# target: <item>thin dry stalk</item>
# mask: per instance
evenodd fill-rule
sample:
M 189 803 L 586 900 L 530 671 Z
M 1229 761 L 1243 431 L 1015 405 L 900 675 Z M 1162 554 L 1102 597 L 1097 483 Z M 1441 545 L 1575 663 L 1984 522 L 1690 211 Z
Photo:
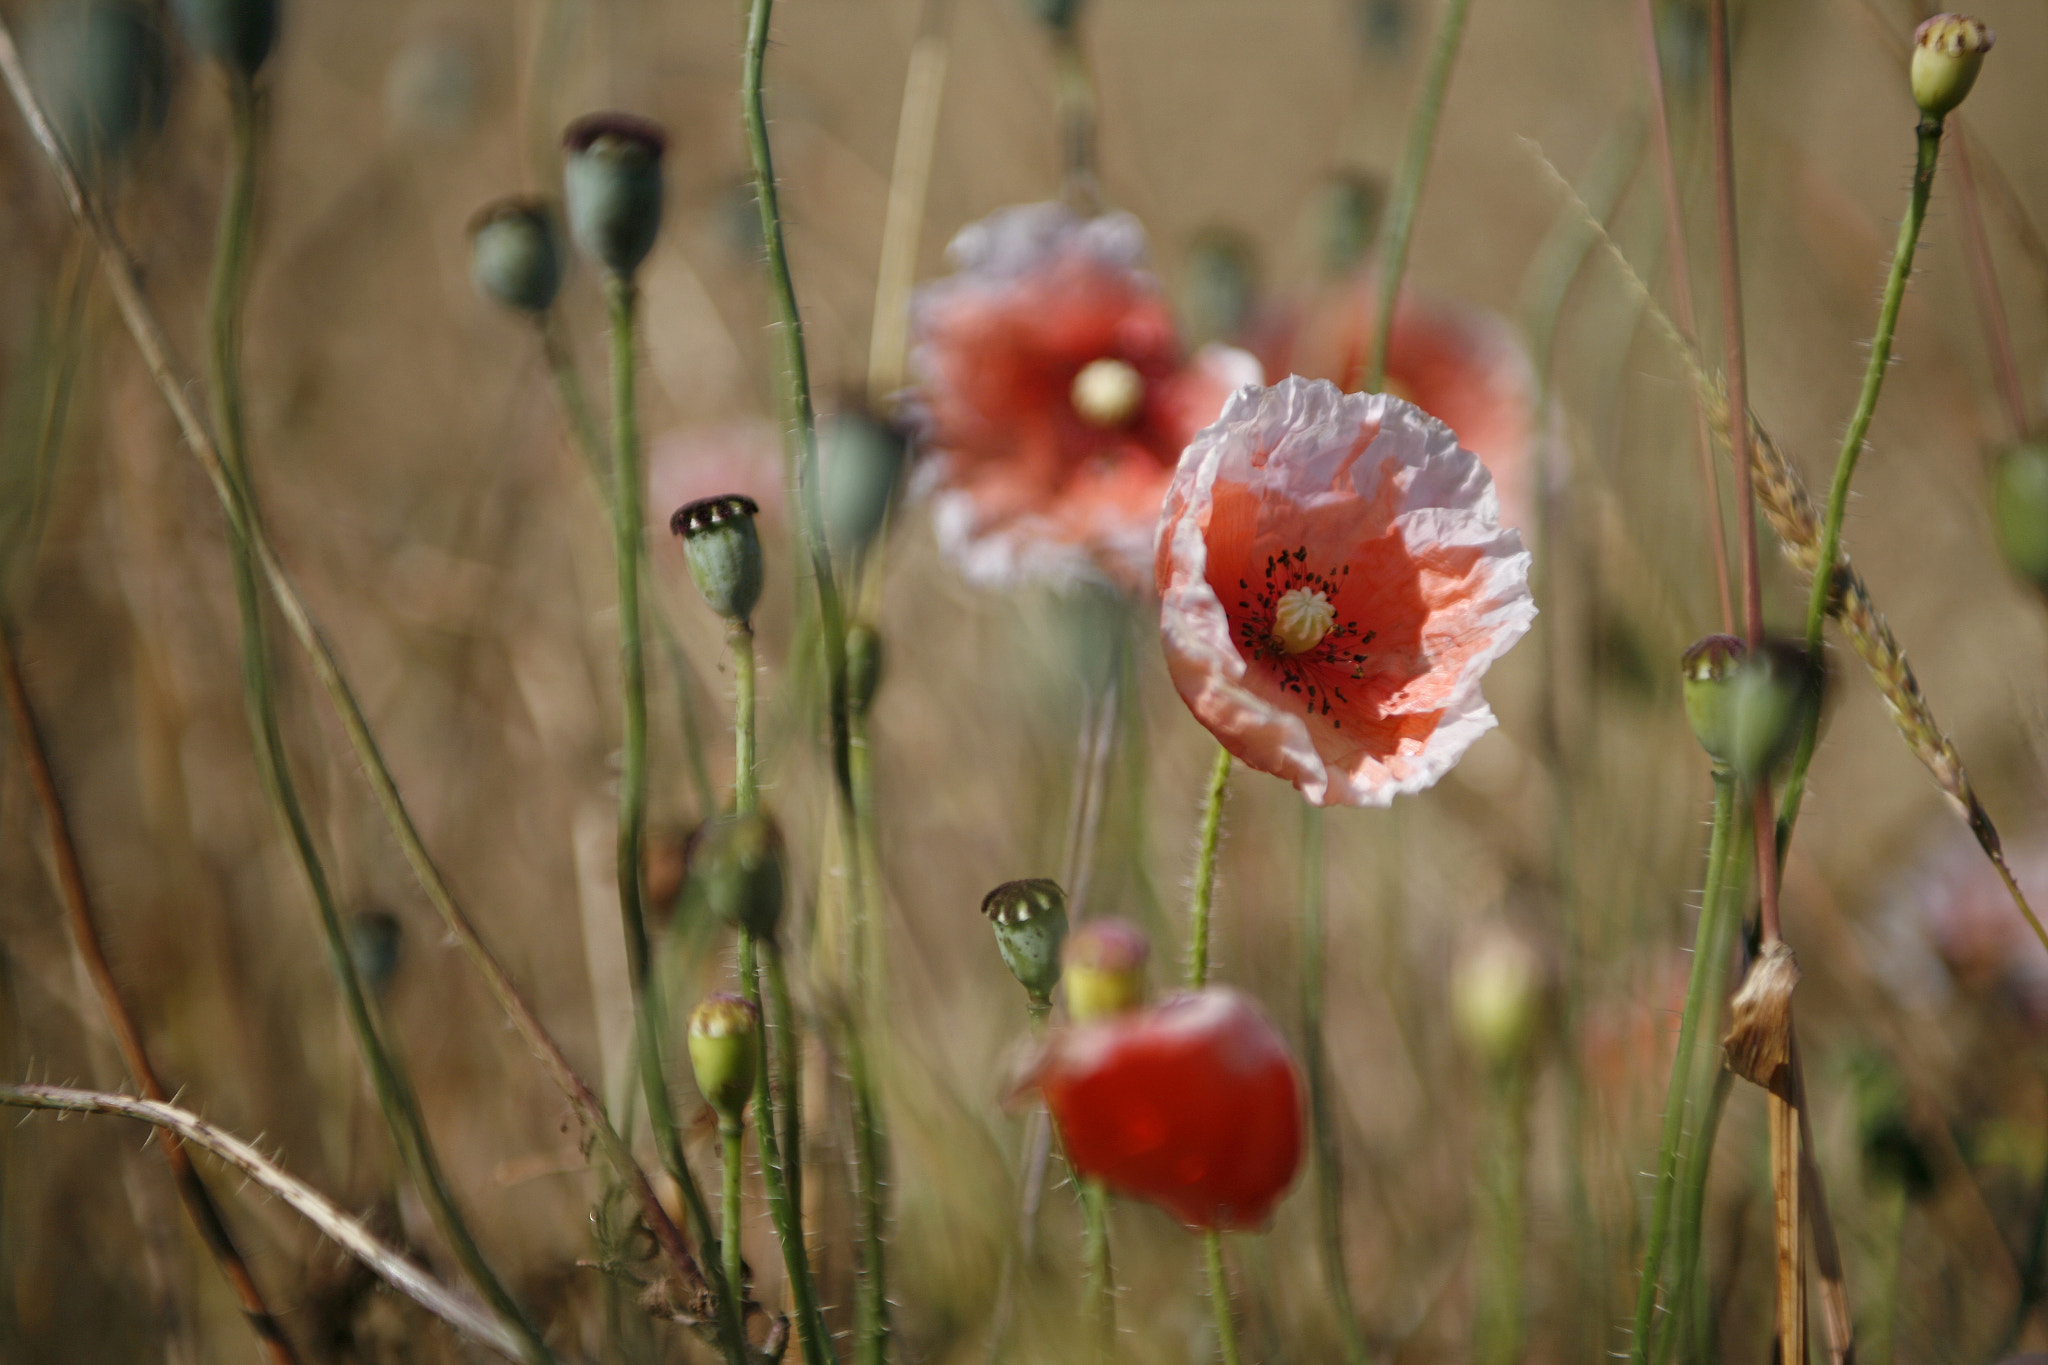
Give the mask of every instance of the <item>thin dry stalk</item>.
M 1806 1362 L 1806 1283 L 1801 1218 L 1802 1135 L 1805 1125 L 1799 1102 L 1792 1002 L 1800 974 L 1791 949 L 1780 939 L 1766 942 L 1730 1004 L 1731 1026 L 1723 1046 L 1731 1070 L 1767 1091 L 1775 1231 L 1779 1359 L 1786 1362 Z
M 0 621 L 0 683 L 13 716 L 16 741 L 32 788 L 44 813 L 54 866 L 53 877 L 64 905 L 74 945 L 98 997 L 129 1076 L 147 1099 L 165 1103 L 170 1097 L 148 1055 L 141 1033 L 127 1010 L 103 948 L 83 868 L 26 685 L 19 668 L 9 627 Z M 217 1205 L 176 1133 L 166 1133 L 160 1147 L 190 1221 L 231 1287 L 243 1313 L 274 1365 L 298 1365 L 299 1357 L 268 1306 Z
M 190 1111 L 160 1101 L 137 1099 L 123 1095 L 53 1086 L 0 1084 L 0 1104 L 35 1109 L 118 1115 L 148 1123 L 172 1136 L 210 1151 L 283 1200 L 381 1278 L 458 1331 L 515 1362 L 523 1359 L 519 1343 L 482 1305 L 454 1291 L 417 1268 L 401 1251 L 385 1244 L 322 1195 L 288 1173 L 248 1143 Z

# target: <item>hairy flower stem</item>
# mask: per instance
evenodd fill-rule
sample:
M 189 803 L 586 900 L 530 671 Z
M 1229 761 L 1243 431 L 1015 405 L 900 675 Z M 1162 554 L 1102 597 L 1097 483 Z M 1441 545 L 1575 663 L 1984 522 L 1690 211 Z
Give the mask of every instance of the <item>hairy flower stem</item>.
M 1838 457 L 1823 518 L 1806 619 L 1805 635 L 1808 652 L 1818 658 L 1829 607 L 1843 585 L 1833 568 L 1839 560 L 1842 524 L 1851 483 L 1888 369 L 1897 321 L 1929 201 L 1941 143 L 1943 123 L 1939 117 L 1922 117 L 1916 128 L 1916 162 L 1906 214 L 1902 220 L 1861 389 Z M 1818 729 L 1818 713 L 1807 722 L 1787 777 L 1777 837 L 1781 859 L 1797 816 Z
M 720 1234 L 724 1280 L 736 1301 L 744 1297 L 747 1290 L 741 1231 L 742 1223 L 742 1197 L 744 1178 L 744 1128 L 738 1120 L 722 1120 L 720 1126 L 723 1162 L 721 1171 L 722 1199 Z
M 65 908 L 74 946 L 93 985 L 130 1078 L 146 1100 L 167 1104 L 170 1097 L 150 1059 L 141 1033 L 125 1005 L 104 950 L 82 864 L 14 649 L 12 626 L 0 618 L 0 684 L 13 717 L 16 742 L 31 786 L 44 812 L 58 892 Z M 239 1307 L 273 1365 L 298 1365 L 300 1358 L 267 1304 L 219 1208 L 180 1137 L 166 1128 L 159 1146 L 189 1220 L 236 1296 Z
M 846 624 L 826 539 L 819 496 L 816 427 L 802 323 L 790 269 L 763 99 L 763 72 L 772 15 L 772 0 L 750 0 L 741 92 L 744 127 L 752 164 L 769 280 L 782 346 L 785 414 L 798 447 L 793 466 L 793 497 L 817 597 L 819 630 L 826 675 L 831 768 L 842 829 L 852 831 L 859 823 L 851 760 L 851 730 L 846 677 Z M 878 1211 L 884 1208 L 879 1168 L 886 1142 L 871 1077 L 854 1077 L 856 1113 L 864 1112 L 878 1160 L 856 1164 L 856 1199 Z M 856 1353 L 870 1359 L 885 1346 L 888 1327 L 886 1286 L 878 1243 L 863 1260 L 862 1292 L 870 1307 Z M 800 1141 L 784 1140 L 792 1178 L 801 1155 Z M 849 895 L 860 896 L 858 876 L 848 878 Z M 794 1073 L 787 1074 L 793 1089 L 785 1100 L 794 1116 Z M 800 1239 L 791 1254 L 808 1266 Z M 771 958 L 771 981 L 779 974 L 779 965 Z M 800 1128 L 791 1123 L 788 1130 L 800 1138 Z M 830 1349 L 821 1338 L 819 1350 Z
M 1083 1257 L 1086 1308 L 1089 1325 L 1094 1335 L 1098 1360 L 1107 1361 L 1114 1359 L 1116 1335 L 1115 1287 L 1108 1228 L 1109 1191 L 1099 1179 L 1080 1175 L 1076 1183 L 1084 1221 Z
M 401 1160 L 459 1263 L 533 1365 L 553 1361 L 553 1356 L 483 1256 L 457 1206 L 428 1135 L 409 1081 L 383 1040 L 348 944 L 346 929 L 289 766 L 268 653 L 261 591 L 253 544 L 239 531 L 229 541 L 241 632 L 243 689 L 255 754 L 267 796 L 289 840 L 317 912 L 330 964 L 373 1090 Z M 245 78 L 230 76 L 231 156 L 208 299 L 208 391 L 225 474 L 244 508 L 256 506 L 248 462 L 239 352 L 242 306 L 246 291 L 256 187 L 258 96 Z
M 770 1020 L 763 1006 L 762 974 L 758 960 L 764 948 L 772 963 L 776 952 L 772 944 L 760 944 L 744 927 L 738 933 L 739 973 L 746 998 L 756 1007 L 759 1031 L 754 1092 L 755 1128 L 771 1216 L 782 1249 L 805 1365 L 826 1365 L 836 1359 L 818 1300 L 802 1227 L 801 1206 L 790 1179 L 796 1154 L 788 1150 L 776 1125 L 768 1031 Z M 778 1010 L 774 1022 L 779 1042 L 787 1042 L 787 1010 Z M 797 1077 L 783 1071 L 785 1088 Z
M 99 202 L 88 194 L 30 85 L 9 25 L 0 20 L 0 75 L 59 185 L 69 211 L 93 241 L 108 288 L 162 400 L 221 503 L 233 537 L 247 541 L 286 626 L 303 649 L 334 710 L 379 809 L 425 896 L 505 1013 L 628 1186 L 641 1215 L 668 1263 L 678 1291 L 687 1297 L 705 1293 L 703 1272 L 593 1090 L 581 1077 L 476 927 L 427 847 L 338 658 L 279 559 L 255 510 L 241 495 L 216 441 L 187 395 L 187 382 L 173 365 L 168 338 L 145 293 L 133 259 Z
M 1222 1253 L 1221 1233 L 1213 1228 L 1203 1231 L 1204 1257 L 1220 1357 L 1225 1365 L 1240 1365 L 1240 1355 L 1231 1307 L 1228 1283 Z
M 1412 231 L 1433 146 L 1439 115 L 1460 44 L 1471 0 L 1448 0 L 1429 59 L 1379 238 L 1377 313 L 1373 341 L 1362 389 L 1377 393 L 1384 387 L 1389 345 L 1401 279 L 1404 273 Z
M 1190 988 L 1200 990 L 1206 983 L 1209 964 L 1210 923 L 1222 811 L 1232 758 L 1219 744 L 1205 795 L 1199 843 L 1190 902 L 1190 949 L 1188 979 Z
M 1343 1231 L 1343 1177 L 1340 1140 L 1324 1032 L 1325 952 L 1324 809 L 1304 803 L 1302 808 L 1300 966 L 1300 999 L 1304 1070 L 1308 1087 L 1314 1175 L 1317 1188 L 1318 1240 L 1324 1289 L 1337 1316 L 1345 1365 L 1363 1365 L 1370 1353 L 1356 1314 L 1346 1267 Z
M 733 622 L 728 629 L 728 643 L 732 652 L 734 673 L 735 750 L 734 806 L 737 813 L 750 814 L 758 810 L 759 801 L 756 762 L 756 680 L 755 638 L 750 621 Z
M 632 278 L 613 274 L 605 281 L 609 308 L 612 393 L 612 449 L 611 498 L 618 593 L 622 706 L 622 756 L 618 787 L 619 809 L 615 868 L 634 1009 L 641 1080 L 649 1121 L 663 1165 L 681 1192 L 692 1232 L 702 1247 L 717 1240 L 705 1197 L 687 1163 L 668 1094 L 661 1044 L 666 1030 L 661 992 L 650 988 L 650 950 L 644 911 L 644 851 L 647 786 L 647 719 L 640 583 L 644 528 L 636 388 L 635 320 L 637 291 Z M 715 1259 L 705 1269 L 717 1298 L 721 1334 L 728 1357 L 744 1352 L 740 1306 Z
M 1729 774 L 1717 772 L 1705 885 L 1690 974 L 1666 1098 L 1659 1162 L 1637 1293 L 1630 1352 L 1631 1362 L 1644 1365 L 1649 1359 L 1661 1271 L 1669 1237 L 1670 1220 L 1693 1069 L 1695 1040 L 1700 1018 L 1707 1005 L 1722 905 L 1722 891 L 1730 868 L 1731 846 L 1742 839 L 1735 820 L 1735 785 Z

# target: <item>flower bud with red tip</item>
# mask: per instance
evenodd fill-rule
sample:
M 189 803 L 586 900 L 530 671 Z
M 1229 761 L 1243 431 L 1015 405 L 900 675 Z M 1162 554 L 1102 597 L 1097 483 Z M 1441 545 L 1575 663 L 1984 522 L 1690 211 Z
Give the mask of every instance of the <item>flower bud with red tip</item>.
M 1077 1023 L 1090 1022 L 1137 1008 L 1144 1001 L 1146 968 L 1150 949 L 1149 938 L 1138 927 L 1120 919 L 1093 920 L 1071 931 L 1061 952 L 1068 1015 Z
M 1193 1228 L 1219 1231 L 1263 1226 L 1297 1174 L 1302 1153 L 1301 1082 L 1297 1067 L 1278 1031 L 1248 998 L 1225 987 L 1175 995 L 1159 1004 L 1063 1029 L 1049 1044 L 1033 1078 L 1056 1124 L 1068 1159 L 1077 1172 L 1102 1180 L 1110 1189 L 1159 1205 Z

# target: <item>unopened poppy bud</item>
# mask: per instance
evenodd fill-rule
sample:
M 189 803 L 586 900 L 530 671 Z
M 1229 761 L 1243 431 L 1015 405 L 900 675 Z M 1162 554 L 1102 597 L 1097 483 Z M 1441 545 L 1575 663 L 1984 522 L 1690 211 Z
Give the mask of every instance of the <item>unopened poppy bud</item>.
M 1802 732 L 1821 703 L 1821 670 L 1799 643 L 1767 640 L 1749 654 L 1738 671 L 1730 702 L 1731 728 L 1730 764 L 1737 775 L 1747 782 L 1767 782 L 1792 754 Z
M 1085 1023 L 1134 1009 L 1142 1005 L 1146 994 L 1145 976 L 1150 947 L 1146 933 L 1124 920 L 1092 920 L 1074 929 L 1068 936 L 1061 954 L 1068 1015 L 1075 1021 Z
M 1533 1040 L 1542 1010 L 1543 968 L 1534 949 L 1519 936 L 1504 930 L 1487 934 L 1462 955 L 1454 967 L 1450 985 L 1452 1018 L 1466 1047 L 1498 1072 L 1512 1069 L 1524 1058 Z
M 1915 103 L 1929 119 L 1939 119 L 1963 102 L 1977 78 L 1984 56 L 1992 47 L 1996 36 L 1989 26 L 1975 18 L 1945 12 L 1926 19 L 1916 28 L 1909 68 L 1910 86 Z
M 759 505 L 746 495 L 731 494 L 694 501 L 673 513 L 671 531 L 682 538 L 692 579 L 713 611 L 732 623 L 748 622 L 761 594 L 764 574 L 762 550 L 755 525 Z
M 749 1000 L 734 993 L 717 993 L 704 998 L 690 1014 L 688 1026 L 688 1049 L 698 1089 L 726 1128 L 737 1129 L 754 1088 L 759 1059 L 759 1011 Z
M 1732 764 L 1734 727 L 1733 702 L 1736 675 L 1748 651 L 1742 639 L 1723 633 L 1706 636 L 1686 650 L 1681 663 L 1683 701 L 1687 719 L 1700 744 L 1718 766 Z
M 717 915 L 761 940 L 773 940 L 780 919 L 784 896 L 783 844 L 778 827 L 770 817 L 757 811 L 724 816 L 704 825 L 692 855 L 692 873 L 701 883 L 708 904 Z
M 354 915 L 346 923 L 346 939 L 353 966 L 364 988 L 372 998 L 381 998 L 389 987 L 397 972 L 401 959 L 403 932 L 400 920 L 384 910 L 368 910 Z
M 1993 508 L 1997 539 L 2011 569 L 2041 590 L 2048 591 L 2048 443 L 2032 439 L 2005 451 L 1998 459 L 1993 478 Z
M 821 507 L 829 547 L 835 557 L 848 561 L 863 554 L 883 526 L 905 464 L 908 448 L 904 434 L 894 424 L 862 407 L 850 406 L 820 424 L 821 467 L 820 472 Z
M 169 75 L 167 55 L 160 26 L 149 10 L 131 0 L 89 0 L 71 5 L 45 6 L 27 35 L 26 58 L 34 85 L 58 137 L 81 174 L 89 179 L 99 176 L 124 154 L 137 136 L 160 125 L 166 109 Z
M 555 300 L 562 278 L 561 254 L 552 214 L 544 200 L 515 196 L 488 206 L 473 219 L 470 227 L 472 280 L 480 293 L 507 307 L 535 314 L 545 313 Z
M 279 24 L 279 0 L 174 0 L 174 10 L 190 44 L 205 56 L 219 61 L 246 79 L 253 79 L 275 46 Z
M 571 124 L 565 133 L 565 200 L 572 235 L 579 248 L 617 277 L 631 277 L 650 252 L 660 227 L 663 205 L 661 160 L 667 138 L 659 126 L 648 120 L 619 112 L 589 115 Z
M 1145 380 L 1134 366 L 1120 358 L 1104 357 L 1090 362 L 1077 372 L 1071 386 L 1071 402 L 1077 414 L 1090 425 L 1106 429 L 1128 425 L 1142 411 L 1145 398 Z
M 871 708 L 882 677 L 883 661 L 883 647 L 879 633 L 869 622 L 857 621 L 848 629 L 846 640 L 846 683 L 849 712 L 857 718 L 864 718 Z
M 1054 880 L 1038 878 L 1006 882 L 989 892 L 982 903 L 982 913 L 990 920 L 1003 960 L 1035 1004 L 1046 1005 L 1061 976 L 1061 950 L 1066 941 L 1068 924 L 1066 895 Z

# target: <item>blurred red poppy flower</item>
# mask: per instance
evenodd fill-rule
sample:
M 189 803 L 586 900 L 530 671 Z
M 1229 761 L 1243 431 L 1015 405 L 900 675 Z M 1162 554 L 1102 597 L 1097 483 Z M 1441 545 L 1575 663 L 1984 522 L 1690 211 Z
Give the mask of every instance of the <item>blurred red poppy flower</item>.
M 1453 429 L 1462 445 L 1477 455 L 1493 476 L 1504 525 L 1531 530 L 1538 474 L 1535 372 L 1514 328 L 1503 318 L 1484 310 L 1403 288 L 1396 308 L 1389 337 L 1385 391 L 1411 402 Z M 1318 307 L 1272 317 L 1252 341 L 1270 384 L 1292 374 L 1329 379 L 1348 391 L 1363 384 L 1377 322 L 1378 290 L 1370 274 L 1359 273 L 1337 286 Z
M 1489 473 L 1448 427 L 1413 405 L 1383 394 L 1342 394 L 1328 381 L 1290 378 L 1270 389 L 1244 389 L 1187 449 L 1169 488 L 1155 557 L 1165 651 L 1174 683 L 1193 712 L 1240 761 L 1291 781 L 1312 804 L 1381 805 L 1434 784 L 1495 720 L 1479 689 L 1485 669 L 1527 631 L 1536 611 L 1527 587 L 1529 559 L 1517 533 L 1501 525 Z
M 972 579 L 992 584 L 1031 577 L 1105 577 L 1125 588 L 1141 585 L 1162 495 L 1180 452 L 1239 386 L 1259 381 L 1258 363 L 1247 353 L 1216 346 L 1184 358 L 1166 299 L 1144 265 L 1143 229 L 1126 213 L 1084 219 L 1057 203 L 1008 208 L 959 232 L 950 249 L 956 273 L 921 289 L 913 304 L 915 386 L 908 400 L 926 455 L 914 488 L 931 499 L 940 544 Z
M 1293 1181 L 1301 1158 L 1300 1078 L 1279 1032 L 1247 998 L 1229 988 L 1212 988 L 1168 997 L 1159 1004 L 1060 1030 L 1050 1041 L 1033 1077 L 1055 1122 L 1071 1165 L 1122 1193 L 1162 1206 L 1193 1228 L 1226 1230 L 1262 1227 Z

